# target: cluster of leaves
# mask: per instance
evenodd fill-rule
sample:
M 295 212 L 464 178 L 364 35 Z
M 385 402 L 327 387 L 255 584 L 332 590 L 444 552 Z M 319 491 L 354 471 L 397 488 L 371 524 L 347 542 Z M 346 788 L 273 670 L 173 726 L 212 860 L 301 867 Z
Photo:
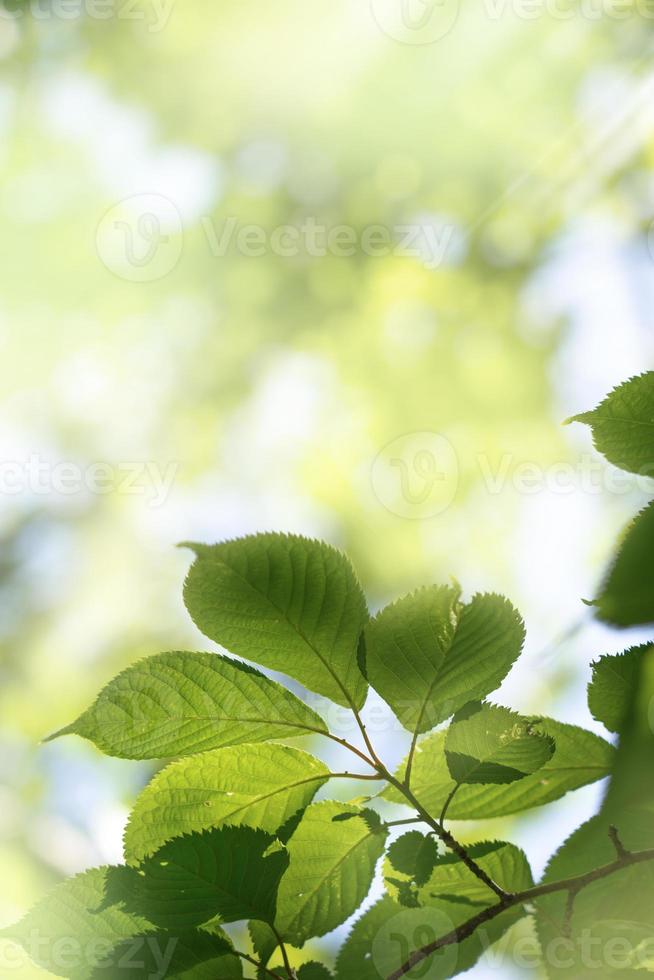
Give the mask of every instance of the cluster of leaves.
M 236 980 L 250 964 L 260 978 L 323 980 L 333 975 L 323 964 L 291 965 L 309 940 L 326 935 L 354 915 L 369 894 L 381 858 L 386 894 L 357 920 L 335 963 L 337 980 L 395 980 L 402 976 L 450 977 L 467 969 L 520 918 L 534 917 L 548 975 L 593 976 L 581 938 L 589 934 L 602 945 L 621 939 L 627 960 L 603 969 L 602 976 L 653 968 L 654 900 L 654 744 L 649 707 L 654 703 L 654 644 L 597 661 L 589 694 L 590 710 L 611 732 L 621 733 L 620 748 L 585 730 L 547 718 L 525 717 L 486 700 L 504 680 L 524 646 L 524 623 L 507 599 L 479 594 L 466 603 L 458 586 L 424 587 L 370 617 L 362 590 L 346 557 L 321 542 L 277 534 L 262 534 L 213 546 L 190 545 L 196 556 L 185 584 L 185 604 L 198 628 L 240 660 L 209 653 L 170 652 L 140 661 L 115 678 L 76 722 L 54 735 L 81 734 L 111 756 L 130 759 L 171 759 L 137 799 L 125 833 L 125 865 L 92 870 L 63 883 L 5 935 L 21 943 L 42 967 L 71 980 L 160 977 L 194 980 Z M 552 860 L 542 882 L 535 884 L 526 855 L 510 841 L 483 840 L 464 847 L 451 831 L 451 822 L 507 816 L 548 802 L 613 773 L 602 812 L 577 831 Z M 594 412 L 578 418 L 592 425 L 597 445 L 611 461 L 641 474 L 654 464 L 654 374 L 649 373 L 618 389 Z M 630 529 L 597 599 L 598 615 L 621 626 L 654 622 L 653 504 Z M 412 737 L 409 755 L 395 772 L 388 769 L 373 745 L 360 713 L 372 687 Z M 356 745 L 331 730 L 318 710 L 243 660 L 256 662 L 351 712 L 360 734 Z M 367 767 L 365 772 L 332 772 L 320 759 L 286 743 L 300 735 L 331 739 Z M 379 782 L 377 796 L 342 802 L 313 802 L 319 790 L 334 778 Z M 414 816 L 387 821 L 379 810 L 380 803 L 410 806 Z M 224 926 L 249 924 L 247 949 L 236 949 Z M 561 939 L 570 946 L 566 958 L 547 953 Z M 392 827 L 414 823 L 416 827 L 393 840 Z

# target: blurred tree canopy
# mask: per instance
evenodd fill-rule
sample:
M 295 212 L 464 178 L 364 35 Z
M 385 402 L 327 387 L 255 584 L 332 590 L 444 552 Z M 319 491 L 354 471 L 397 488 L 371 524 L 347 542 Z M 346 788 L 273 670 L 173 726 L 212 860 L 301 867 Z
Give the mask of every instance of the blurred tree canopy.
M 57 493 L 39 486 L 3 495 L 0 774 L 6 888 L 0 916 L 13 921 L 48 880 L 106 858 L 139 776 L 79 745 L 38 747 L 35 742 L 77 712 L 112 673 L 143 654 L 201 644 L 177 597 L 189 559 L 172 547 L 181 539 L 215 540 L 267 528 L 316 534 L 348 549 L 374 603 L 423 581 L 458 576 L 467 590 L 485 586 L 510 593 L 542 641 L 580 614 L 573 601 L 543 596 L 540 585 L 557 562 L 572 597 L 591 590 L 598 566 L 637 495 L 524 495 L 511 484 L 489 493 L 487 476 L 520 463 L 569 464 L 591 446 L 586 436 L 560 429 L 559 420 L 646 364 L 654 351 L 648 235 L 654 208 L 650 21 L 637 4 L 622 17 L 575 3 L 527 18 L 520 4 L 462 4 L 453 28 L 435 43 L 402 44 L 381 29 L 372 4 L 350 0 L 210 2 L 114 3 L 102 18 L 91 0 L 66 17 L 62 3 L 7 2 L 0 23 L 0 84 L 2 251 L 3 460 L 151 466 L 174 475 L 169 494 L 154 507 L 151 492 Z M 146 196 L 172 205 L 173 226 L 163 226 L 172 266 L 148 282 L 148 269 L 115 270 L 111 234 L 121 216 L 136 229 L 133 205 Z M 457 475 L 451 505 L 432 515 L 409 511 L 435 473 L 414 464 L 425 433 L 443 435 L 454 451 Z M 312 250 L 303 231 L 290 255 L 270 244 L 275 229 L 310 224 L 327 235 L 344 226 L 356 245 Z M 409 446 L 409 494 L 399 508 L 384 494 L 390 465 Z M 252 225 L 264 254 L 249 254 L 238 231 Z M 547 540 L 552 508 L 564 519 L 557 540 Z M 559 691 L 555 669 L 540 695 L 551 700 Z M 380 255 L 361 243 L 381 228 Z M 600 250 L 605 265 L 585 261 L 586 248 Z M 605 516 L 606 540 L 597 541 L 598 514 Z

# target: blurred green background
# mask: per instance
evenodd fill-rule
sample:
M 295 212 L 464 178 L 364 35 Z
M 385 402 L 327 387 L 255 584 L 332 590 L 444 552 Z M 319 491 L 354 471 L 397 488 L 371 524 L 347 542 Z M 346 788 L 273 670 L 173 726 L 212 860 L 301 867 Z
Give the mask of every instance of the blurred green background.
M 590 660 L 632 640 L 592 625 L 580 600 L 592 594 L 617 532 L 652 489 L 617 476 L 593 454 L 587 431 L 561 428 L 564 417 L 594 405 L 613 385 L 653 365 L 654 323 L 654 7 L 604 3 L 424 0 L 186 0 L 7 0 L 0 17 L 1 238 L 0 355 L 2 359 L 0 623 L 0 924 L 10 923 L 60 877 L 120 857 L 122 826 L 150 767 L 107 759 L 76 739 L 40 746 L 40 738 L 72 719 L 119 669 L 142 656 L 168 649 L 209 649 L 184 612 L 180 592 L 190 557 L 173 546 L 182 539 L 213 541 L 270 528 L 326 538 L 350 553 L 374 608 L 418 584 L 458 577 L 466 591 L 504 591 L 528 621 L 528 655 L 498 696 L 503 702 L 590 725 L 583 696 Z M 596 786 L 515 825 L 537 868 L 598 799 Z M 46 975 L 5 955 L 3 972 L 22 980 Z M 386 747 L 391 759 L 403 753 L 395 737 Z M 482 962 L 473 975 L 498 976 Z

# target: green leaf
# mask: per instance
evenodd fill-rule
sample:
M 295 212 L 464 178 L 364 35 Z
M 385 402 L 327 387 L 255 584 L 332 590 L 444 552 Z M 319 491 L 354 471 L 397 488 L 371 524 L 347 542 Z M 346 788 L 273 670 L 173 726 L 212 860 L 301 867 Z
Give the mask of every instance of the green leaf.
M 313 962 L 301 966 L 298 972 L 298 980 L 329 980 L 333 976 L 324 965 Z
M 569 943 L 557 960 L 549 955 L 565 914 L 566 893 L 551 894 L 538 900 L 538 931 L 544 950 L 548 975 L 552 977 L 591 977 L 590 959 L 595 966 L 594 976 L 611 977 L 643 969 L 651 952 L 654 932 L 654 860 L 626 868 L 583 889 L 577 896 L 570 924 L 571 932 Z M 632 851 L 654 849 L 654 735 L 651 712 L 654 701 L 654 647 L 650 647 L 640 657 L 640 667 L 628 710 L 624 717 L 620 741 L 611 782 L 600 814 L 577 830 L 550 862 L 545 875 L 546 882 L 586 873 L 616 860 L 617 853 L 609 834 L 609 827 L 616 828 L 623 846 Z
M 568 792 L 608 776 L 615 756 L 615 750 L 606 740 L 581 728 L 545 718 L 539 719 L 527 719 L 538 723 L 538 730 L 553 738 L 555 743 L 554 755 L 542 768 L 532 775 L 511 784 L 482 786 L 462 785 L 448 808 L 448 818 L 455 820 L 474 820 L 506 816 L 557 800 Z M 439 814 L 446 800 L 456 785 L 449 772 L 445 757 L 446 731 L 440 731 L 432 734 L 419 744 L 413 767 L 411 788 L 428 812 Z M 396 803 L 404 803 L 404 798 L 390 786 L 382 794 L 384 798 Z M 406 761 L 397 770 L 397 778 L 402 778 L 406 768 Z
M 438 844 L 433 835 L 424 835 L 418 831 L 412 831 L 403 835 L 391 844 L 388 851 L 388 859 L 394 870 L 410 877 L 419 885 L 424 884 L 427 880 L 439 858 L 439 851 Z
M 476 595 L 467 606 L 459 601 L 460 593 L 457 588 L 432 587 L 420 590 L 385 608 L 366 628 L 365 637 L 366 672 L 372 686 L 390 706 L 407 730 L 422 733 L 428 731 L 451 715 L 469 701 L 483 698 L 500 685 L 521 652 L 525 637 L 524 624 L 519 614 L 505 598 L 494 595 Z
M 226 935 L 216 927 L 212 927 L 212 931 L 196 930 L 183 933 L 160 932 L 130 940 L 116 947 L 102 964 L 93 971 L 92 980 L 151 980 L 165 976 L 166 980 L 242 980 L 243 974 L 241 963 Z
M 654 623 L 654 563 L 651 558 L 654 553 L 654 501 L 636 519 L 628 529 L 614 562 L 603 585 L 599 596 L 595 603 L 599 618 L 612 625 L 623 628 Z
M 273 924 L 279 883 L 289 864 L 289 855 L 275 837 L 260 830 L 241 826 L 227 826 L 171 840 L 151 857 L 145 860 L 137 870 L 129 869 L 128 890 L 130 906 L 144 915 L 158 926 L 167 930 L 184 930 L 199 926 L 217 917 L 223 923 L 252 919 Z
M 171 764 L 156 776 L 137 799 L 125 833 L 125 855 L 128 862 L 133 864 L 152 854 L 171 838 L 227 824 L 241 824 L 273 833 L 295 814 L 306 807 L 329 777 L 329 770 L 316 758 L 296 749 L 276 744 L 235 746 L 229 749 L 219 749 Z
M 276 929 L 285 940 L 300 948 L 309 938 L 325 935 L 337 927 L 356 911 L 367 895 L 372 884 L 376 865 L 384 850 L 386 831 L 364 810 L 333 801 L 311 805 L 288 843 L 290 866 L 280 885 Z M 346 821 L 336 819 L 344 815 L 357 817 Z
M 58 976 L 81 980 L 87 980 L 113 949 L 126 941 L 131 941 L 156 931 L 148 918 L 129 912 L 123 903 L 106 905 L 109 878 L 119 869 L 103 867 L 83 873 L 63 882 L 41 901 L 16 925 L 3 930 L 0 937 L 20 944 L 37 965 Z
M 385 897 L 365 913 L 355 924 L 339 953 L 336 965 L 336 980 L 380 980 L 381 976 L 377 969 L 372 956 L 372 947 L 375 937 L 383 927 L 404 909 L 389 897 Z
M 275 952 L 278 946 L 278 940 L 270 926 L 263 922 L 255 920 L 251 920 L 248 925 L 248 929 L 256 957 L 265 967 Z
M 589 706 L 594 718 L 606 726 L 609 731 L 616 733 L 620 731 L 632 701 L 643 658 L 652 648 L 651 644 L 633 648 L 621 654 L 601 657 L 593 666 L 593 675 L 588 691 Z
M 487 885 L 478 878 L 453 854 L 448 853 L 439 859 L 428 880 L 418 891 L 418 902 L 422 907 L 443 901 L 460 901 L 469 905 L 469 914 L 473 915 L 479 909 L 496 904 L 497 898 Z M 532 887 L 534 883 L 527 857 L 521 849 L 510 843 L 495 841 L 476 844 L 467 847 L 468 853 L 493 881 L 509 892 L 519 892 Z
M 594 443 L 599 452 L 603 453 L 610 462 L 622 469 L 639 474 L 654 475 L 654 371 L 633 378 L 612 391 L 595 410 L 574 416 L 567 422 L 581 422 L 592 426 Z
M 366 700 L 367 684 L 358 665 L 358 643 L 368 615 L 364 596 L 349 561 L 340 553 L 324 543 L 290 535 L 262 534 L 211 546 L 190 545 L 198 555 L 187 577 L 184 593 L 186 605 L 195 623 L 207 636 L 233 653 L 294 678 L 310 690 L 327 697 L 343 706 L 361 708 Z
M 406 962 L 411 953 L 447 934 L 470 917 L 470 907 L 464 903 L 443 901 L 426 908 L 404 908 L 387 896 L 375 905 L 356 922 L 338 957 L 336 969 L 336 980 L 384 980 Z M 433 980 L 444 980 L 470 969 L 491 944 L 495 942 L 517 921 L 525 914 L 521 907 L 506 911 L 462 943 L 447 946 L 416 967 L 408 976 Z
M 542 768 L 553 757 L 555 746 L 553 738 L 538 731 L 538 721 L 528 720 L 505 708 L 487 704 L 469 704 L 456 715 L 448 731 L 445 742 L 445 753 L 450 774 L 457 784 L 502 784 L 511 783 L 532 774 Z
M 425 884 L 439 858 L 439 846 L 433 835 L 426 836 L 418 831 L 411 831 L 398 838 L 389 848 L 384 862 L 383 871 L 386 889 L 388 893 L 394 900 L 407 907 L 416 907 L 418 903 L 417 897 L 418 887 Z
M 51 739 L 68 734 L 77 734 L 92 741 L 105 753 L 122 758 L 147 759 L 193 754 L 216 748 L 327 731 L 324 721 L 293 694 L 251 667 L 214 654 L 174 652 L 150 657 L 128 668 L 106 686 L 94 704 L 76 722 L 53 735 Z

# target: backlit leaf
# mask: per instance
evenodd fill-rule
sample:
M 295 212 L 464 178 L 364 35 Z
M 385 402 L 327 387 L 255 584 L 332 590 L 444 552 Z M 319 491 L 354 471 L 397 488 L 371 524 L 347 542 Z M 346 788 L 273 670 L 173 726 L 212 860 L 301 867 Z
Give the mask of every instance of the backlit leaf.
M 589 706 L 594 718 L 604 724 L 609 731 L 616 733 L 620 731 L 632 701 L 642 662 L 642 658 L 652 649 L 651 645 L 644 645 L 629 650 L 621 654 L 601 657 L 593 666 L 593 674 L 588 693 Z
M 626 973 L 648 969 L 654 931 L 654 863 L 654 859 L 636 864 L 592 883 L 577 895 L 570 923 L 570 939 L 561 945 L 561 929 L 566 907 L 566 892 L 549 895 L 538 900 L 538 926 L 547 972 L 550 977 L 590 980 L 590 976 L 617 977 Z M 654 736 L 651 714 L 654 697 L 654 647 L 641 657 L 639 675 L 633 688 L 630 706 L 624 718 L 613 776 L 601 812 L 574 833 L 550 862 L 544 880 L 550 882 L 591 871 L 615 861 L 618 854 L 608 832 L 615 827 L 622 844 L 628 851 L 654 851 Z M 551 955 L 555 947 L 560 956 Z
M 636 519 L 628 529 L 612 566 L 602 586 L 600 594 L 595 603 L 599 618 L 611 624 L 623 628 L 654 623 L 654 533 L 654 501 Z
M 654 476 L 654 372 L 649 371 L 626 382 L 612 391 L 595 410 L 574 416 L 567 421 L 585 423 L 592 427 L 595 446 L 610 462 L 621 469 L 640 474 Z
M 551 758 L 554 753 L 555 744 L 551 737 L 540 732 L 537 721 L 531 721 L 503 707 L 479 703 L 466 706 L 455 717 L 447 733 L 445 741 L 445 753 L 450 774 L 457 784 L 506 784 L 522 779 L 542 768 Z
M 472 873 L 455 854 L 447 853 L 440 858 L 433 869 L 428 880 L 418 891 L 418 903 L 423 906 L 442 901 L 461 901 L 468 904 L 470 916 L 487 906 L 496 904 L 497 898 L 487 885 Z M 510 843 L 494 841 L 467 846 L 468 853 L 493 881 L 508 892 L 520 892 L 533 886 L 533 879 L 527 858 L 522 850 Z
M 377 862 L 383 853 L 386 835 L 378 820 L 370 819 L 365 811 L 342 803 L 326 802 L 310 806 L 287 845 L 290 856 L 290 866 L 281 883 L 278 900 L 277 931 L 293 945 L 301 946 L 310 938 L 324 935 L 343 923 L 362 903 L 371 887 Z M 353 817 L 345 821 L 336 819 L 344 815 Z
M 426 732 L 447 718 L 469 701 L 483 698 L 499 687 L 522 650 L 525 634 L 521 616 L 506 599 L 495 595 L 477 595 L 467 606 L 460 602 L 458 588 L 433 587 L 420 590 L 385 608 L 367 627 L 365 633 L 365 653 L 366 671 L 371 684 L 391 707 L 405 727 L 411 731 Z
M 21 945 L 37 965 L 53 974 L 73 980 L 86 980 L 117 946 L 127 941 L 133 942 L 155 932 L 155 927 L 146 917 L 129 912 L 123 902 L 107 904 L 107 896 L 110 879 L 117 869 L 108 867 L 102 867 L 85 872 L 65 881 L 53 890 L 42 900 L 16 925 L 3 930 L 0 938 L 12 940 Z
M 279 883 L 289 864 L 289 855 L 274 837 L 262 831 L 242 826 L 226 826 L 172 840 L 141 864 L 138 871 L 130 868 L 128 893 L 131 905 L 158 926 L 169 931 L 183 930 L 202 925 L 215 918 L 224 923 L 252 919 L 270 923 L 274 921 Z
M 579 727 L 544 718 L 527 720 L 538 721 L 538 730 L 554 739 L 555 747 L 553 757 L 537 772 L 511 784 L 482 786 L 462 785 L 448 808 L 448 820 L 476 820 L 509 815 L 559 799 L 568 792 L 608 776 L 615 756 L 615 750 L 606 740 Z M 440 731 L 432 734 L 419 744 L 414 763 L 411 783 L 413 791 L 429 812 L 439 814 L 446 800 L 456 785 L 449 772 L 445 757 L 446 731 Z M 384 798 L 400 804 L 404 799 L 392 786 L 382 793 Z M 407 765 L 404 761 L 397 770 L 398 779 L 403 776 Z
M 470 917 L 470 906 L 460 902 L 439 901 L 426 908 L 406 908 L 387 897 L 375 905 L 356 922 L 338 957 L 336 969 L 336 980 L 384 980 L 406 962 L 411 953 L 447 934 Z M 429 980 L 444 980 L 470 969 L 491 944 L 495 942 L 526 913 L 519 907 L 506 911 L 462 943 L 446 946 L 414 968 L 409 977 L 423 977 Z
M 233 951 L 232 945 L 225 934 L 216 927 L 212 927 L 211 932 L 201 929 L 184 932 L 160 932 L 130 940 L 115 948 L 106 959 L 93 971 L 92 980 L 154 980 L 165 976 L 165 980 L 242 980 L 243 974 L 241 961 Z
M 308 688 L 344 706 L 362 707 L 367 695 L 367 683 L 360 670 L 358 660 L 359 640 L 368 615 L 364 596 L 349 561 L 342 554 L 324 543 L 292 535 L 260 534 L 212 546 L 190 545 L 198 555 L 186 579 L 184 594 L 186 605 L 196 625 L 210 638 L 235 654 L 292 677 Z
M 229 749 L 220 749 L 173 763 L 157 775 L 137 799 L 125 833 L 125 855 L 128 862 L 136 863 L 156 851 L 171 838 L 227 824 L 255 827 L 273 833 L 310 802 L 329 776 L 329 770 L 316 758 L 291 747 L 275 744 L 235 746 Z
M 188 755 L 216 748 L 327 731 L 324 721 L 293 694 L 251 667 L 215 654 L 175 652 L 150 657 L 128 668 L 107 685 L 94 703 L 76 722 L 52 736 L 77 734 L 92 741 L 105 753 L 122 758 L 143 759 Z

